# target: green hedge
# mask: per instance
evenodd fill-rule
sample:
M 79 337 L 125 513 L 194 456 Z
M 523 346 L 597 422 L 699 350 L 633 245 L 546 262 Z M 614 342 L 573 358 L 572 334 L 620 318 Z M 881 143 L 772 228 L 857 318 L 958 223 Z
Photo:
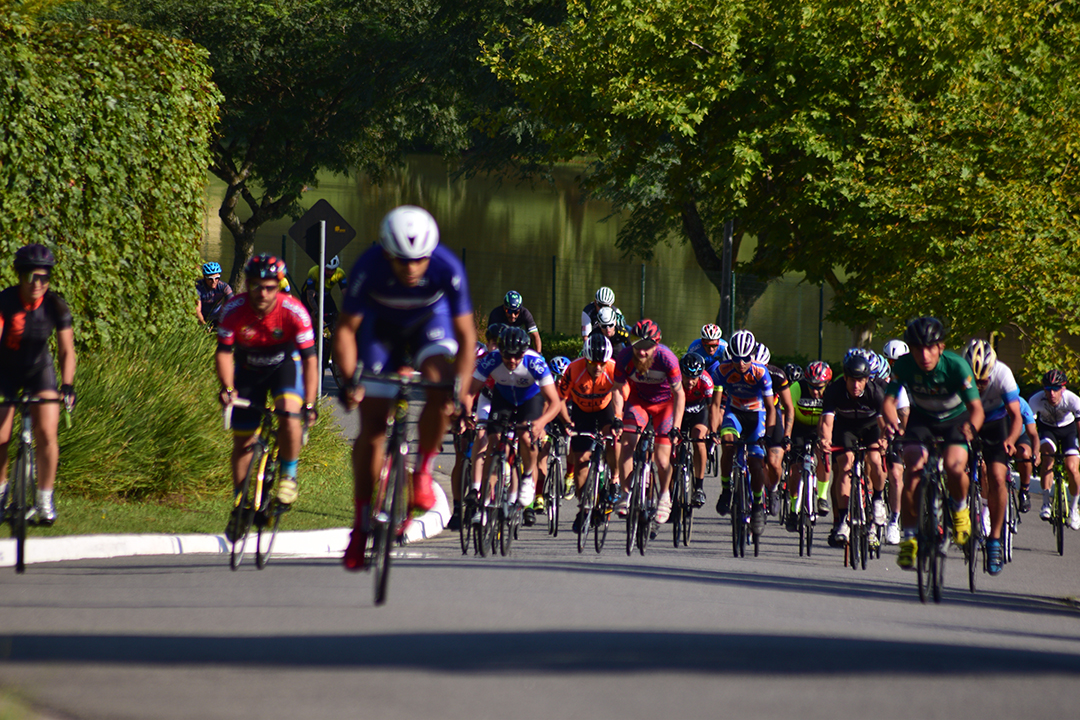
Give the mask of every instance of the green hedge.
M 34 24 L 24 18 L 0 11 L 0 228 L 0 255 L 9 258 L 25 242 L 42 242 L 52 247 L 59 260 L 52 287 L 65 295 L 75 316 L 77 341 L 82 349 L 148 339 L 192 319 L 195 300 L 191 283 L 199 263 L 206 171 L 209 164 L 210 135 L 219 95 L 211 82 L 206 52 L 192 44 L 169 39 L 144 30 L 109 22 Z M 0 269 L 0 281 L 9 285 L 16 277 L 6 261 Z

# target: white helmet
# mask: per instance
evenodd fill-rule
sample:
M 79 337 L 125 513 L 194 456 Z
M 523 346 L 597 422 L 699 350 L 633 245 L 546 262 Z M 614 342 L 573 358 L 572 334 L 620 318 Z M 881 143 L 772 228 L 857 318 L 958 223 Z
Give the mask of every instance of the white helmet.
M 893 339 L 884 344 L 883 353 L 889 360 L 895 360 L 904 355 L 909 354 L 909 347 L 904 341 L 897 339 Z
M 605 363 L 612 358 L 613 353 L 613 349 L 610 342 L 607 338 L 600 335 L 591 335 L 585 340 L 583 351 L 583 357 L 590 361 Z
M 325 265 L 326 269 L 333 270 L 337 270 L 340 266 L 340 257 L 336 255 L 328 261 Z
M 708 340 L 713 341 L 721 339 L 722 335 L 722 330 L 717 324 L 707 324 L 701 327 L 701 336 L 703 340 Z
M 614 310 L 610 307 L 600 307 L 597 313 L 597 325 L 602 328 L 611 327 L 615 327 L 617 323 L 617 317 Z
M 595 295 L 595 300 L 598 306 L 612 306 L 615 301 L 615 296 L 613 291 L 611 288 L 604 286 L 597 291 Z
M 728 347 L 729 354 L 733 360 L 740 361 L 751 360 L 754 354 L 757 343 L 755 338 L 752 332 L 748 330 L 739 330 L 734 333 L 731 338 Z
M 437 223 L 430 213 L 420 207 L 404 205 L 391 210 L 384 218 L 380 227 L 379 240 L 384 250 L 394 257 L 404 259 L 419 259 L 431 256 L 439 242 L 439 233 Z
M 768 347 L 759 342 L 756 346 L 752 358 L 753 362 L 758 363 L 763 365 L 767 365 L 771 359 L 771 353 Z

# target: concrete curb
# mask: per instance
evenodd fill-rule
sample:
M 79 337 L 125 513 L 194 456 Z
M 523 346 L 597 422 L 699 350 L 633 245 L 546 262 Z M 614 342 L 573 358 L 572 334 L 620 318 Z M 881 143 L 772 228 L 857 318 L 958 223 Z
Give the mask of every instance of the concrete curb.
M 130 535 L 98 535 L 31 538 L 26 547 L 26 563 L 31 564 L 77 560 L 156 555 L 229 554 L 230 546 L 223 535 L 199 535 L 134 534 Z M 284 557 L 333 558 L 340 557 L 348 543 L 350 532 L 349 527 L 310 531 L 286 531 L 279 534 L 275 542 L 274 555 Z M 445 493 L 438 484 L 433 484 L 437 501 L 434 508 L 412 522 L 406 532 L 405 541 L 409 543 L 432 538 L 443 531 L 450 516 L 450 508 Z M 15 539 L 2 539 L 0 543 L 0 567 L 14 567 L 16 559 Z

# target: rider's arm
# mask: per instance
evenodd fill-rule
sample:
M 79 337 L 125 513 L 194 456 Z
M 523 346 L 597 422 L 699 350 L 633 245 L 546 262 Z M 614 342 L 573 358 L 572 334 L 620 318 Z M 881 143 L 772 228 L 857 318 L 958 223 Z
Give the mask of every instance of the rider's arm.
M 681 379 L 676 381 L 675 385 L 673 386 L 674 418 L 677 422 L 675 427 L 681 427 L 681 422 L 684 412 L 686 404 L 686 394 Z
M 452 320 L 455 336 L 458 343 L 458 350 L 455 360 L 455 370 L 458 380 L 458 392 L 460 402 L 464 405 L 467 398 L 471 378 L 475 369 L 476 355 L 476 333 L 474 319 L 474 314 L 470 313 L 457 315 Z
M 981 428 L 984 422 L 985 416 L 982 404 L 980 399 L 973 399 L 965 403 L 969 412 L 969 425 L 976 434 Z
M 784 410 L 784 437 L 790 439 L 794 425 L 795 417 L 795 406 L 791 394 L 790 387 L 784 387 L 780 392 L 780 403 Z
M 824 451 L 828 451 L 832 446 L 832 441 L 834 418 L 834 414 L 830 413 L 821 415 L 818 431 L 820 444 Z
M 882 405 L 882 414 L 888 435 L 895 434 L 900 427 L 900 424 L 897 413 L 897 396 L 887 393 Z
M 723 415 L 723 393 L 719 388 L 715 388 L 713 393 L 709 409 L 709 431 L 713 433 L 717 432 L 722 421 Z
M 333 359 L 346 382 L 347 386 L 353 382 L 357 367 L 358 357 L 356 341 L 356 334 L 359 329 L 363 319 L 363 315 L 340 313 L 333 338 Z M 348 387 L 341 390 L 350 396 L 344 400 L 346 407 L 353 407 L 362 400 L 362 386 L 358 385 L 350 392 Z
M 541 353 L 542 344 L 540 335 L 538 331 L 535 331 L 529 334 L 534 345 L 534 348 L 537 353 Z
M 215 362 L 217 374 L 222 388 L 234 388 L 234 371 L 233 354 L 230 349 L 223 349 L 220 345 L 215 354 Z
M 203 315 L 201 308 L 202 303 L 201 299 L 197 295 L 196 300 L 196 315 L 198 320 L 200 324 L 204 324 L 207 322 Z
M 562 400 L 559 396 L 553 383 L 549 383 L 541 386 L 541 392 L 544 398 L 545 405 L 543 414 L 532 424 L 534 428 L 541 429 L 558 415 L 563 404 Z
M 1015 449 L 1015 444 L 1024 430 L 1020 409 L 1019 400 L 1014 400 L 1006 404 L 1007 414 L 1010 420 L 1010 427 L 1005 442 L 1007 449 Z
M 771 428 L 775 426 L 777 417 L 775 404 L 773 401 L 771 396 L 765 396 L 763 399 L 766 413 L 765 424 L 767 428 Z
M 76 368 L 76 354 L 75 350 L 73 329 L 70 327 L 57 330 L 57 344 L 58 356 L 61 372 L 61 385 L 73 385 Z
M 311 353 L 302 357 L 302 371 L 303 375 L 305 396 L 304 400 L 305 406 L 313 406 L 317 403 L 318 397 L 319 369 L 318 357 L 316 353 Z

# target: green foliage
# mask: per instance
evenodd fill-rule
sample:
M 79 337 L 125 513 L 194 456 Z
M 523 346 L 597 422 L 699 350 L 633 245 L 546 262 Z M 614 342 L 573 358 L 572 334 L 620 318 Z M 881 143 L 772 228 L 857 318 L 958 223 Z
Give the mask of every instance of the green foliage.
M 70 428 L 60 427 L 61 463 L 58 480 L 64 492 L 98 499 L 107 497 L 131 500 L 199 497 L 222 492 L 231 485 L 229 463 L 231 436 L 222 427 L 217 395 L 219 389 L 213 367 L 214 337 L 191 326 L 164 335 L 155 342 L 106 348 L 84 358 L 79 367 L 79 402 Z M 339 434 L 330 408 L 325 408 L 300 457 L 307 472 L 316 475 L 335 474 L 346 468 L 347 442 Z
M 0 242 L 0 254 L 9 258 L 21 244 L 44 241 L 59 257 L 52 287 L 65 295 L 75 316 L 76 341 L 85 349 L 146 340 L 191 319 L 194 303 L 191 280 L 199 255 L 209 128 L 215 116 L 216 92 L 210 83 L 205 52 L 190 44 L 107 21 L 78 26 L 47 22 L 33 26 L 17 15 L 0 15 L 0 225 L 6 230 Z M 13 269 L 7 265 L 0 268 L 0 281 L 14 281 Z
M 1026 341 L 1031 368 L 1080 364 L 1064 340 L 1080 334 L 1073 280 L 1080 272 L 1077 175 L 1080 87 L 1074 80 L 1080 52 L 1080 9 L 1073 3 L 1025 0 L 802 0 L 733 0 L 702 4 L 671 0 L 645 4 L 608 0 L 570 0 L 565 23 L 532 23 L 525 33 L 498 28 L 485 45 L 484 60 L 549 122 L 545 137 L 551 159 L 589 153 L 597 157 L 590 181 L 634 213 L 619 244 L 641 254 L 679 229 L 691 241 L 705 270 L 723 218 L 738 217 L 742 231 L 759 239 L 752 270 L 766 277 L 799 270 L 812 282 L 828 281 L 837 293 L 831 317 L 854 327 L 926 313 L 942 316 L 959 336 L 1010 325 Z

